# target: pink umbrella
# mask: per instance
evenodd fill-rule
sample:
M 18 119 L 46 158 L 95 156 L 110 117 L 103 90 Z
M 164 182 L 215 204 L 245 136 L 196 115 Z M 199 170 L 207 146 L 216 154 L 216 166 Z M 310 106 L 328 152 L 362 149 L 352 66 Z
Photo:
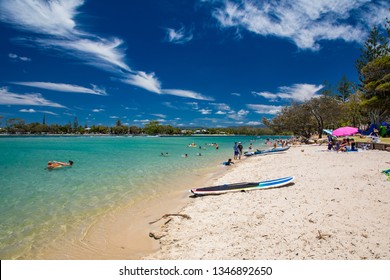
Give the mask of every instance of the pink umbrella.
M 358 133 L 358 128 L 350 127 L 341 127 L 337 129 L 336 129 L 332 132 L 332 136 L 333 135 L 337 137 L 348 136 Z

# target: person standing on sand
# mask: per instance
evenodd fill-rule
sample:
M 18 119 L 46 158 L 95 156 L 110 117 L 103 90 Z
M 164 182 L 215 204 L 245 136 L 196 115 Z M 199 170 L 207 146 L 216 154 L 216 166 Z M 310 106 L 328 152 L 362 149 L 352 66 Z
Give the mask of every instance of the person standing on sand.
M 243 146 L 241 142 L 238 142 L 238 146 L 237 144 L 239 154 L 238 157 L 238 159 L 242 159 L 241 158 L 243 151 Z
M 234 150 L 234 159 L 237 160 L 238 158 L 239 153 L 238 144 L 236 141 L 235 144 L 233 148 Z

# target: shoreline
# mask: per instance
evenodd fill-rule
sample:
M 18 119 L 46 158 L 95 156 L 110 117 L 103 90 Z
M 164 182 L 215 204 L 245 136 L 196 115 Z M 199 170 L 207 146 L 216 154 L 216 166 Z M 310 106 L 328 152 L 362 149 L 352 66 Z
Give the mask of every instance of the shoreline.
M 145 260 L 218 260 L 259 259 L 282 260 L 296 259 L 333 260 L 390 259 L 390 223 L 388 216 L 390 209 L 390 183 L 381 171 L 388 168 L 389 152 L 373 150 L 347 153 L 326 152 L 326 146 L 310 145 L 293 146 L 286 153 L 251 157 L 241 162 L 220 177 L 213 180 L 212 185 L 249 181 L 258 181 L 287 176 L 295 176 L 295 182 L 293 186 L 264 190 L 224 194 L 216 196 L 201 196 L 189 201 L 180 212 L 183 216 L 170 217 L 159 229 L 160 250 L 144 257 Z M 191 219 L 183 219 L 185 214 Z
M 81 237 L 74 236 L 70 240 L 67 236 L 61 242 L 53 244 L 38 256 L 38 259 L 69 260 L 107 260 L 118 259 L 141 260 L 146 256 L 155 253 L 160 249 L 159 241 L 149 235 L 158 231 L 165 221 L 163 216 L 169 214 L 174 214 L 178 213 L 188 204 L 188 200 L 191 195 L 189 190 L 200 185 L 209 185 L 210 183 L 226 173 L 227 169 L 235 168 L 232 166 L 228 167 L 214 166 L 216 167 L 206 168 L 199 170 L 189 178 L 177 178 L 173 184 L 180 187 L 176 187 L 165 194 L 152 197 L 145 197 L 139 201 L 103 215 L 81 234 Z

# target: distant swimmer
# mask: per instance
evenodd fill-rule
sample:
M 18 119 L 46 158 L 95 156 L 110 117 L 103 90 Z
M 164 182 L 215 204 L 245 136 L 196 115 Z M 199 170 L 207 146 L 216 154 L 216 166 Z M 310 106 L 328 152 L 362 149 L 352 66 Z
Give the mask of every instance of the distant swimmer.
M 68 163 L 55 161 L 49 161 L 47 167 L 48 169 L 52 169 L 59 168 L 67 166 L 72 166 L 74 162 L 70 160 L 69 159 Z
M 160 156 L 168 156 L 169 155 L 167 151 L 165 154 L 163 153 L 160 154 Z

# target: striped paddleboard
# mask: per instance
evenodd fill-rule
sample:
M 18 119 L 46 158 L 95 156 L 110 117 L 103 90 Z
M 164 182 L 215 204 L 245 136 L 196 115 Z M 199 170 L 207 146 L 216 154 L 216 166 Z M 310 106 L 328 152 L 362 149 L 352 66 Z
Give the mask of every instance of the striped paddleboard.
M 258 182 L 228 184 L 216 186 L 201 188 L 194 188 L 189 191 L 195 195 L 211 195 L 220 194 L 230 192 L 244 191 L 264 189 L 274 188 L 284 186 L 293 182 L 295 177 L 291 176 L 270 180 Z

